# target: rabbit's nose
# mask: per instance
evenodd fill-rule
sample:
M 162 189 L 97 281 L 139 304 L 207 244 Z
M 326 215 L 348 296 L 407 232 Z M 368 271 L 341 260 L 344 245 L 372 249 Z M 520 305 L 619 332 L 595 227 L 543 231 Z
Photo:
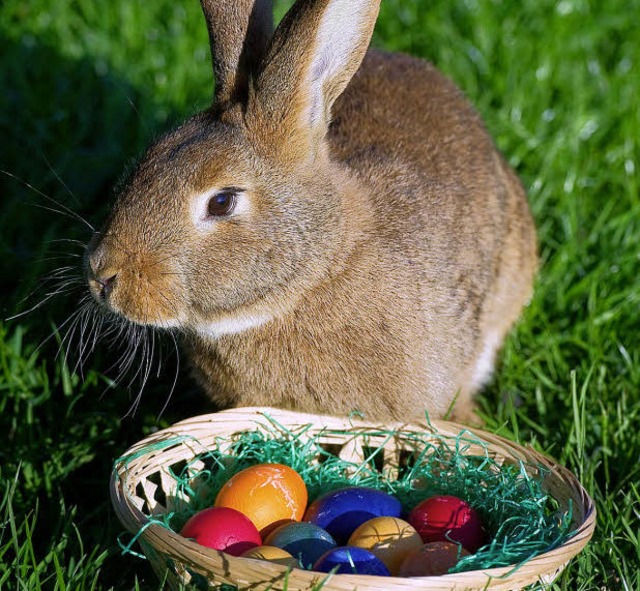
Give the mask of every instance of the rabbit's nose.
M 108 273 L 101 276 L 96 276 L 94 279 L 97 285 L 97 290 L 99 295 L 101 299 L 106 300 L 112 291 L 116 279 L 118 274 L 116 273 L 114 274 Z
M 98 274 L 93 274 L 89 279 L 89 283 L 92 290 L 99 300 L 106 301 L 113 290 L 118 273 L 115 273 L 109 270 L 106 270 Z
M 100 300 L 105 301 L 109 296 L 113 290 L 116 279 L 118 275 L 117 270 L 110 266 L 105 260 L 106 250 L 104 244 L 98 244 L 88 256 L 88 265 L 89 269 L 88 276 L 88 280 L 94 294 Z

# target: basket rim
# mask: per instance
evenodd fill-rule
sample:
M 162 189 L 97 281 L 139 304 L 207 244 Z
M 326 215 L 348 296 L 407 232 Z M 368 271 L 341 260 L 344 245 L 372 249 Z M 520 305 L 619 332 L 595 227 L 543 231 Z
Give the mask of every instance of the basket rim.
M 339 430 L 325 425 L 335 423 L 349 424 L 353 430 L 374 428 L 419 430 L 429 429 L 436 433 L 466 431 L 491 445 L 497 445 L 509 451 L 525 452 L 530 462 L 537 462 L 555 472 L 569 483 L 583 504 L 582 520 L 565 543 L 553 549 L 536 556 L 519 565 L 515 564 L 496 568 L 467 571 L 436 576 L 401 578 L 366 575 L 366 580 L 383 585 L 391 580 L 445 584 L 449 581 L 459 583 L 476 581 L 481 576 L 489 580 L 506 578 L 510 573 L 545 575 L 563 567 L 572 558 L 582 550 L 594 533 L 597 513 L 594 501 L 573 473 L 566 468 L 529 445 L 518 444 L 502 436 L 454 422 L 437 419 L 426 422 L 377 422 L 284 410 L 270 407 L 246 407 L 199 415 L 182 420 L 167 428 L 158 431 L 133 444 L 114 464 L 110 484 L 111 499 L 118 518 L 127 529 L 141 540 L 155 547 L 158 541 L 170 544 L 177 551 L 182 547 L 186 552 L 214 559 L 224 559 L 232 567 L 254 559 L 235 557 L 213 549 L 202 546 L 153 521 L 134 504 L 126 493 L 126 479 L 131 474 L 126 460 L 133 455 L 140 454 L 138 459 L 146 456 L 140 451 L 155 442 L 189 429 L 198 424 L 221 424 L 235 420 L 247 422 L 246 428 L 256 427 L 271 419 L 286 425 L 294 418 L 296 426 L 314 425 L 320 429 Z M 316 580 L 325 574 L 260 561 L 265 570 L 276 576 L 291 572 Z M 363 575 L 351 574 L 334 574 L 346 584 L 362 584 Z M 161 454 L 164 450 L 160 449 L 152 455 Z

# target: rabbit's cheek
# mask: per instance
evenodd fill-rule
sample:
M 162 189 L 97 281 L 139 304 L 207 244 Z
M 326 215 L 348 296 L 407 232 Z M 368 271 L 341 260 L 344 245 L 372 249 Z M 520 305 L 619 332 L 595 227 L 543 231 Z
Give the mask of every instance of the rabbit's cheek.
M 181 295 L 172 284 L 154 279 L 145 275 L 133 273 L 122 273 L 122 280 L 118 281 L 108 301 L 108 305 L 113 311 L 118 313 L 134 323 L 165 328 L 180 326 L 185 321 Z
M 183 325 L 186 319 L 185 290 L 183 276 L 173 257 L 168 254 L 142 257 L 139 253 L 126 259 L 116 261 L 116 256 L 112 251 L 111 264 L 94 273 L 88 279 L 89 287 L 96 300 L 110 310 L 137 324 L 169 328 Z

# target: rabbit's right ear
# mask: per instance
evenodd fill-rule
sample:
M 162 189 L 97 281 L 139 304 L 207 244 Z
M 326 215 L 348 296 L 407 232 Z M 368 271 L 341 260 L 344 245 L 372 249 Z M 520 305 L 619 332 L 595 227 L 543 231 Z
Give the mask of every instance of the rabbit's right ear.
M 215 82 L 215 101 L 218 107 L 223 108 L 236 102 L 244 102 L 247 94 L 248 79 L 256 70 L 267 49 L 273 30 L 272 0 L 200 0 L 208 29 Z
M 251 81 L 246 119 L 257 131 L 262 130 L 266 141 L 278 147 L 278 152 L 285 158 L 298 158 L 314 152 L 314 148 L 327 132 L 331 117 L 331 106 L 343 91 L 359 67 L 368 48 L 380 6 L 380 0 L 297 0 L 277 28 L 258 75 Z

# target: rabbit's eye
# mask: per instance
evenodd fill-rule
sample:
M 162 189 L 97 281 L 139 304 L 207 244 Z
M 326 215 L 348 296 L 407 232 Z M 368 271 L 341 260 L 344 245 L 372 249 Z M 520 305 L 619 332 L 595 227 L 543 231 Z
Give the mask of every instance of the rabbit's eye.
M 236 193 L 228 190 L 224 190 L 217 193 L 213 196 L 210 199 L 207 206 L 207 212 L 209 216 L 214 217 L 224 216 L 230 214 L 236 206 Z

